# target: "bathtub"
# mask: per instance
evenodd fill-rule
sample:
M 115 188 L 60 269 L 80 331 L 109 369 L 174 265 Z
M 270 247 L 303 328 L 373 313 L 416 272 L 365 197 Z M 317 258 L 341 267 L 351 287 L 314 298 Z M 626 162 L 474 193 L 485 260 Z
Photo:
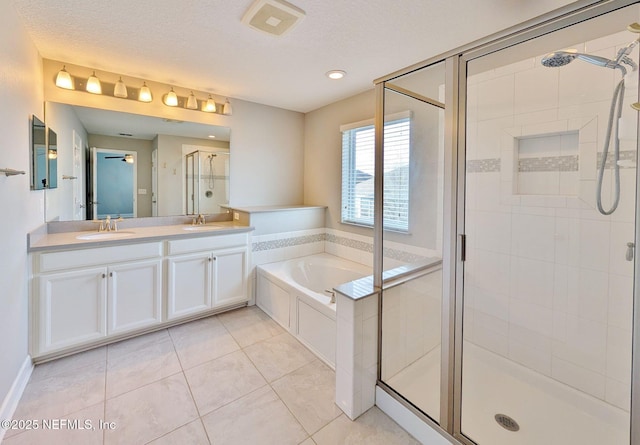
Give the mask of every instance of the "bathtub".
M 286 329 L 331 367 L 335 369 L 336 327 L 336 304 L 331 301 L 333 288 L 339 285 L 372 274 L 371 268 L 330 254 L 322 253 L 279 262 L 257 266 L 257 279 L 256 304 L 273 319 Z

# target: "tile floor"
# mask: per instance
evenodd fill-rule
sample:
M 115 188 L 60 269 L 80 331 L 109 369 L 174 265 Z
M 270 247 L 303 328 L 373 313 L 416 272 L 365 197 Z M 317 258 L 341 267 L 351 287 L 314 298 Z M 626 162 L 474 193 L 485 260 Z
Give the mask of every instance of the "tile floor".
M 257 307 L 249 307 L 181 325 L 36 366 L 13 419 L 58 419 L 77 420 L 84 430 L 64 428 L 53 430 L 8 431 L 2 444 L 84 444 L 191 444 L 329 445 L 346 444 L 388 445 L 418 443 L 375 406 L 353 423 L 334 404 L 335 373 Z M 114 428 L 100 427 L 109 422 Z

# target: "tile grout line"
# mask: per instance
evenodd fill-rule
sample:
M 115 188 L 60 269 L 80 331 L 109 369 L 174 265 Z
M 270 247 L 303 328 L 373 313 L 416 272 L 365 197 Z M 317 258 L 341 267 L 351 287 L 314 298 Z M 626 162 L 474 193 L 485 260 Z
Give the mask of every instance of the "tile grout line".
M 105 362 L 105 366 L 104 373 L 105 371 L 104 382 L 103 408 L 103 418 L 106 422 L 107 402 L 107 389 L 108 367 L 108 361 L 109 349 L 107 344 L 105 347 L 105 356 L 104 360 Z M 106 434 L 107 430 L 103 428 L 102 435 L 102 444 L 104 445 L 106 441 Z
M 301 423 L 297 416 L 292 412 L 290 408 L 282 398 L 272 384 L 297 371 L 302 368 L 316 361 L 320 361 L 314 354 L 314 359 L 287 373 L 270 382 L 268 380 L 259 369 L 257 365 L 246 352 L 242 349 L 243 353 L 244 353 L 264 379 L 267 384 L 294 419 L 308 436 L 306 440 L 312 436 Z M 279 335 L 287 334 L 291 336 L 305 349 L 310 352 L 308 349 L 287 331 L 285 330 L 283 333 L 271 336 L 271 337 L 246 347 L 249 347 L 271 339 Z M 327 424 L 336 419 L 335 418 L 328 422 Z M 325 425 L 317 431 L 322 429 Z

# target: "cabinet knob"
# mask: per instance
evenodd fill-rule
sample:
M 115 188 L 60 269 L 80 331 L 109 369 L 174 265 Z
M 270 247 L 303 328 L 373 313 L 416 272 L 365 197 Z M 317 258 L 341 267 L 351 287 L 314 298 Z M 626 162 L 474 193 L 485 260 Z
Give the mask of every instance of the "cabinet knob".
M 103 273 L 102 276 L 103 279 L 106 278 L 106 274 Z
M 111 277 L 113 277 L 113 272 L 110 272 L 109 275 Z
M 215 255 L 213 258 L 214 261 L 218 259 L 217 258 Z
M 208 260 L 210 263 L 212 261 L 212 257 L 209 257 Z

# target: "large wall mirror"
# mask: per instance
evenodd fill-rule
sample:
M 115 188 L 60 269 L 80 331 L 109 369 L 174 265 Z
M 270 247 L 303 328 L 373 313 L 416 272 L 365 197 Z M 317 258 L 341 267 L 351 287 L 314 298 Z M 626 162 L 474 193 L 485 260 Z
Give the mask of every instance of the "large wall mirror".
M 229 200 L 230 129 L 225 127 L 166 119 L 51 102 L 46 102 L 45 109 L 47 123 L 57 129 L 57 167 L 59 184 L 56 191 L 47 191 L 46 221 L 65 221 L 103 218 L 107 215 L 126 218 L 136 217 L 171 216 L 198 213 L 222 213 Z

